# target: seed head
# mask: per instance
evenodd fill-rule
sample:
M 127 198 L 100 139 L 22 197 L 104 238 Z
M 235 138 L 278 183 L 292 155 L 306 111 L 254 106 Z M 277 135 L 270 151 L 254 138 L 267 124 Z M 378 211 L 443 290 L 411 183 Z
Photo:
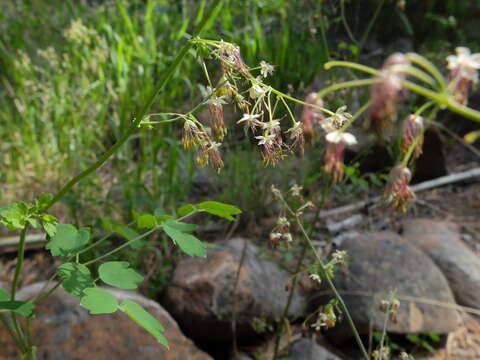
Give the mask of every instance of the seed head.
M 407 167 L 397 166 L 391 170 L 389 175 L 389 179 L 386 187 L 384 191 L 384 199 L 388 205 L 392 206 L 393 209 L 400 212 L 406 212 L 410 200 L 414 199 L 415 197 L 409 186 L 412 176 L 410 171 Z

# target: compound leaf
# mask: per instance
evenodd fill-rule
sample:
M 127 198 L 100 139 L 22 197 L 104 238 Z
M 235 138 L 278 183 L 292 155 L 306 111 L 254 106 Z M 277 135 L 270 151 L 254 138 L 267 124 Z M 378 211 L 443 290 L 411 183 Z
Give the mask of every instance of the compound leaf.
M 60 265 L 58 269 L 58 273 L 62 280 L 62 285 L 66 292 L 72 295 L 78 296 L 80 297 L 85 289 L 94 287 L 95 285 L 94 281 L 91 276 L 89 269 L 85 265 L 71 262 Z
M 77 230 L 74 225 L 68 224 L 57 224 L 55 234 L 46 245 L 46 249 L 50 250 L 53 256 L 67 256 L 72 255 L 76 253 L 89 243 L 90 239 L 90 233 L 86 230 Z
M 113 295 L 108 292 L 104 290 L 99 288 L 94 287 L 92 288 L 88 288 L 83 291 L 83 295 L 81 298 L 80 305 L 85 308 L 89 310 L 90 314 L 103 314 L 114 313 L 118 308 L 118 301 Z
M 241 213 L 240 209 L 236 207 L 231 205 L 213 201 L 206 201 L 198 204 L 197 207 L 209 213 L 226 219 L 230 221 L 234 221 L 234 217 L 231 215 L 236 215 Z

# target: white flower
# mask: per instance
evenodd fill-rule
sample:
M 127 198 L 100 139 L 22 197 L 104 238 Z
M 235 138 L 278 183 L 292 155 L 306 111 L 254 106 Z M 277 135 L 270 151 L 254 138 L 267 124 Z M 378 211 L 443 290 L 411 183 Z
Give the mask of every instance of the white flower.
M 447 57 L 448 65 L 447 64 L 448 69 L 453 70 L 457 70 L 460 72 L 460 76 L 476 83 L 478 80 L 478 76 L 477 72 L 480 67 L 480 53 L 471 54 L 470 48 L 462 47 L 457 47 L 456 50 L 457 55 L 451 55 Z
M 303 133 L 303 127 L 301 123 L 299 122 L 295 122 L 293 126 L 285 132 L 290 133 L 291 133 L 290 136 L 291 139 L 295 139 L 302 135 Z
M 274 71 L 274 67 L 270 64 L 264 61 L 261 61 L 260 64 L 261 71 L 260 71 L 262 76 L 265 78 Z
M 276 135 L 274 134 L 269 134 L 261 136 L 256 136 L 255 139 L 259 140 L 258 146 L 259 145 L 272 145 L 274 144 L 276 139 Z
M 271 121 L 263 123 L 262 124 L 263 129 L 269 133 L 271 134 L 275 134 L 276 132 L 280 130 L 280 122 L 277 120 L 271 120 Z
M 290 189 L 290 191 L 294 197 L 299 197 L 301 196 L 301 192 L 303 188 L 303 186 L 300 186 L 296 184 L 294 184 Z
M 265 95 L 266 91 L 263 87 L 258 84 L 254 84 L 249 90 L 249 94 L 252 99 L 255 99 L 263 97 Z
M 262 126 L 263 123 L 258 120 L 257 119 L 261 117 L 264 113 L 256 114 L 252 114 L 244 113 L 242 118 L 238 121 L 237 120 L 237 124 L 244 123 L 245 123 L 246 128 L 250 128 L 253 130 L 258 126 Z
M 357 141 L 354 135 L 350 133 L 342 132 L 338 131 L 334 131 L 329 133 L 326 135 L 326 140 L 331 143 L 336 143 L 334 144 L 342 143 L 346 145 L 354 145 L 358 142 Z
M 333 126 L 336 130 L 342 127 L 346 122 L 352 118 L 352 116 L 350 113 L 346 112 L 347 107 L 348 106 L 344 105 L 339 108 L 336 111 L 334 115 L 326 119 L 327 123 L 329 123 L 329 126 Z
M 316 282 L 321 283 L 321 279 L 319 275 L 314 273 L 311 273 L 309 276 L 310 279 Z

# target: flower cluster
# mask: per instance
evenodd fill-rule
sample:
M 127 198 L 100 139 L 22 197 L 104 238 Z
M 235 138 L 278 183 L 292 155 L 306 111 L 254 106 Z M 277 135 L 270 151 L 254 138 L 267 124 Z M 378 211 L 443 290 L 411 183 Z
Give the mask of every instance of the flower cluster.
M 287 249 L 293 241 L 290 231 L 290 224 L 288 220 L 284 217 L 278 217 L 276 226 L 273 229 L 270 234 L 269 239 L 267 246 L 273 249 L 277 249 L 282 241 L 284 245 Z

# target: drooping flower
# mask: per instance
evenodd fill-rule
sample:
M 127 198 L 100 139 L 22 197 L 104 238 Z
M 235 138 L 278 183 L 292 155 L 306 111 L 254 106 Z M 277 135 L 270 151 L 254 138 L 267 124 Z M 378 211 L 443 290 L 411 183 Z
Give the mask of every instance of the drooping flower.
M 264 135 L 254 137 L 259 140 L 258 145 L 262 147 L 262 154 L 263 160 L 265 165 L 270 165 L 275 166 L 283 157 L 283 150 L 281 145 L 278 141 L 278 137 L 276 134 L 266 133 Z
M 396 118 L 397 112 L 397 108 L 402 88 L 401 82 L 405 79 L 405 74 L 402 70 L 402 67 L 410 64 L 410 62 L 404 54 L 399 53 L 395 53 L 386 60 L 382 68 L 380 73 L 376 78 L 376 82 L 372 85 L 370 93 L 372 103 L 371 107 L 370 124 L 373 129 L 380 138 L 384 138 L 386 130 Z
M 249 94 L 250 98 L 254 100 L 256 99 L 260 99 L 264 97 L 266 93 L 266 89 L 264 88 L 260 85 L 256 83 L 254 84 L 253 84 L 249 90 Z
M 337 109 L 334 115 L 325 119 L 325 121 L 322 125 L 322 126 L 326 132 L 329 132 L 340 129 L 346 123 L 353 117 L 350 113 L 346 112 L 347 107 L 348 106 L 344 105 Z
M 344 163 L 344 156 L 345 146 L 353 145 L 357 143 L 356 138 L 351 134 L 338 131 L 334 131 L 326 134 L 326 149 L 324 161 L 324 173 L 332 184 L 337 184 L 343 179 L 344 171 L 343 167 Z
M 402 136 L 401 143 L 402 153 L 406 154 L 414 142 L 417 141 L 413 154 L 413 159 L 418 158 L 421 154 L 424 140 L 423 131 L 424 124 L 423 117 L 417 115 L 411 114 L 404 120 L 402 130 Z
M 219 56 L 222 63 L 223 70 L 225 74 L 231 75 L 233 69 L 234 70 L 246 77 L 250 75 L 248 66 L 244 62 L 241 56 L 240 47 L 231 43 L 223 42 L 219 47 L 217 51 Z
M 186 149 L 190 149 L 199 145 L 200 145 L 201 141 L 200 131 L 197 125 L 192 120 L 188 119 L 184 122 L 182 138 L 182 144 L 185 150 Z
M 264 61 L 261 61 L 260 64 L 260 71 L 261 75 L 265 78 L 274 71 L 274 66 Z
M 250 128 L 254 133 L 257 127 L 262 127 L 262 122 L 258 120 L 263 114 L 264 113 L 256 114 L 252 114 L 244 113 L 243 116 L 237 123 L 238 124 L 244 123 L 244 127 L 246 132 Z
M 207 165 L 211 162 L 212 166 L 217 173 L 220 171 L 224 164 L 221 155 L 219 148 L 222 144 L 213 142 L 209 139 L 203 141 L 198 150 L 195 158 L 196 162 L 199 167 L 203 167 Z
M 301 122 L 296 121 L 293 126 L 286 131 L 286 133 L 289 133 L 291 142 L 290 148 L 293 150 L 294 149 L 299 149 L 302 154 L 303 154 L 305 142 L 304 133 L 303 127 Z
M 409 202 L 416 197 L 409 186 L 412 176 L 409 169 L 400 165 L 392 169 L 389 175 L 389 179 L 386 187 L 384 191 L 384 198 L 387 204 L 391 206 L 395 210 L 401 212 L 406 212 Z
M 321 123 L 324 119 L 322 115 L 319 110 L 313 107 L 308 105 L 304 105 L 301 117 L 301 120 L 305 142 L 308 144 L 312 144 L 316 138 L 314 125 L 317 121 Z M 308 94 L 304 101 L 306 104 L 315 105 L 319 107 L 323 107 L 323 101 L 317 98 L 317 93 L 313 92 Z
M 214 93 L 212 89 L 210 89 L 211 94 L 210 98 L 206 101 L 210 115 L 210 119 L 212 131 L 212 133 L 215 139 L 222 140 L 226 134 L 227 130 L 224 123 L 223 112 L 223 105 L 227 104 L 224 100 L 224 96 L 218 96 Z
M 480 53 L 471 54 L 471 51 L 465 47 L 457 47 L 456 50 L 457 55 L 451 55 L 446 58 L 448 63 L 447 67 L 450 71 L 449 78 L 449 89 L 453 94 L 457 102 L 466 105 L 468 101 L 468 97 L 470 84 L 476 86 L 478 82 L 478 71 L 480 68 Z

